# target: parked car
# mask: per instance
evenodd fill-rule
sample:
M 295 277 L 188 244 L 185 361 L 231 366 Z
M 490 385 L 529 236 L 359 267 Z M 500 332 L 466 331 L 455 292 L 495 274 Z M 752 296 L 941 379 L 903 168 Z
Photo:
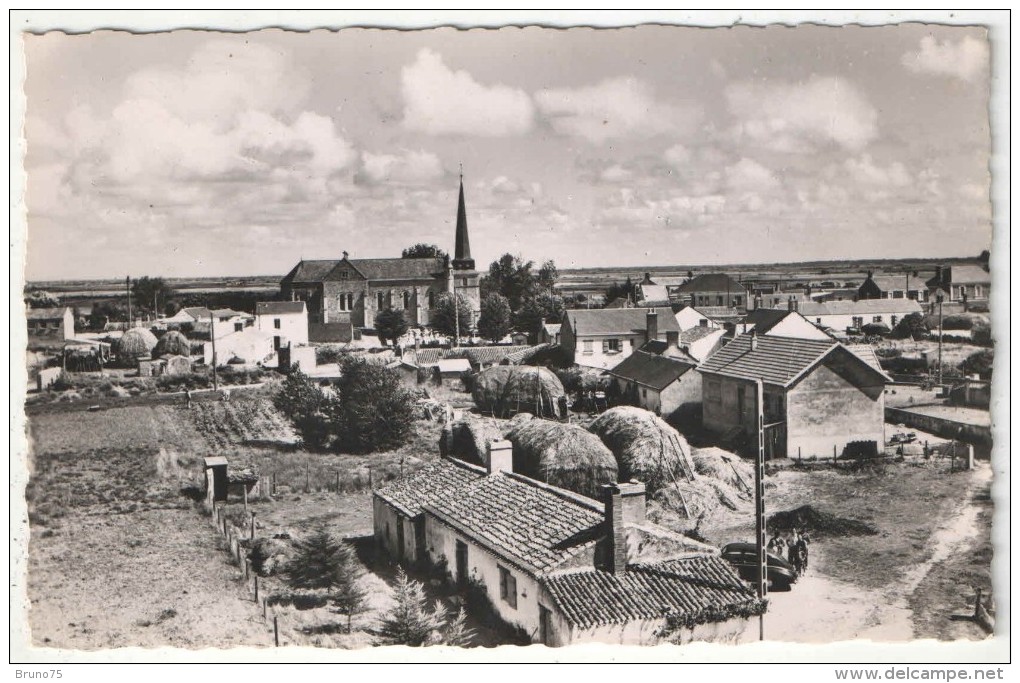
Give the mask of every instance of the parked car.
M 725 545 L 722 549 L 722 558 L 736 568 L 742 579 L 753 583 L 758 580 L 758 557 L 756 543 L 737 542 Z M 792 564 L 785 559 L 772 553 L 767 553 L 767 568 L 766 575 L 769 589 L 777 591 L 788 591 L 799 576 Z

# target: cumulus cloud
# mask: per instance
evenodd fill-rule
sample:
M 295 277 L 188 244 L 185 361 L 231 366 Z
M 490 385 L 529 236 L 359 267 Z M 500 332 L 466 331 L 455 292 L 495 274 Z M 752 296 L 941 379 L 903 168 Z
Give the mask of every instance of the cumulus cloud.
M 818 143 L 833 143 L 847 149 L 855 150 L 863 148 L 877 136 L 877 111 L 860 91 L 844 78 L 815 76 L 803 83 L 775 83 L 743 82 L 730 85 L 725 92 L 728 108 L 737 121 L 734 132 L 737 136 L 769 149 L 788 152 L 797 151 L 808 152 Z
M 669 104 L 658 101 L 649 85 L 634 78 L 607 79 L 592 86 L 539 90 L 534 97 L 539 110 L 557 132 L 584 138 L 598 145 L 610 139 L 632 136 L 648 137 L 664 133 L 688 131 L 700 120 L 700 112 L 694 108 Z
M 402 70 L 401 82 L 404 105 L 403 125 L 408 129 L 433 135 L 460 134 L 492 137 L 524 134 L 531 129 L 534 117 L 534 106 L 528 94 L 522 90 L 500 84 L 486 85 L 478 83 L 468 71 L 454 71 L 448 67 L 438 53 L 426 48 L 419 51 L 415 62 Z
M 779 184 L 779 180 L 772 171 L 756 161 L 745 157 L 726 168 L 724 173 L 727 186 L 733 192 L 751 191 L 761 192 L 775 189 Z
M 860 157 L 846 160 L 843 165 L 843 172 L 856 182 L 864 185 L 888 187 L 903 187 L 909 185 L 912 179 L 905 166 L 899 162 L 894 162 L 887 166 L 882 166 L 875 163 L 869 155 L 865 154 Z
M 987 42 L 967 36 L 958 42 L 947 40 L 942 43 L 930 35 L 921 39 L 918 51 L 905 53 L 900 61 L 910 72 L 948 76 L 967 81 L 972 81 L 985 72 L 989 63 L 989 52 Z
M 691 160 L 691 153 L 683 144 L 677 144 L 665 150 L 663 157 L 668 165 L 677 170 L 684 170 Z
M 410 185 L 427 184 L 443 175 L 443 170 L 440 160 L 435 154 L 421 150 L 406 150 L 398 154 L 374 154 L 366 151 L 361 154 L 363 167 L 358 179 L 370 184 L 387 184 Z

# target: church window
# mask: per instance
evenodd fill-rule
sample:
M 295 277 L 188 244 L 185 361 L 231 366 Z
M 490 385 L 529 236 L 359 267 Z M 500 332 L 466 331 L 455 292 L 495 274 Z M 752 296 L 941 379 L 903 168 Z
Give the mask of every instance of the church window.
M 343 311 L 348 311 L 353 310 L 353 293 L 341 293 L 338 297 L 338 310 Z

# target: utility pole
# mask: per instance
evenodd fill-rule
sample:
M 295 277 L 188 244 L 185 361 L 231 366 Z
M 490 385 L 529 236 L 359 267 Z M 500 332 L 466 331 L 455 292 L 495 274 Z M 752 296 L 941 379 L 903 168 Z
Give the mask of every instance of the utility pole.
M 763 384 L 762 379 L 757 379 L 756 386 L 757 448 L 755 470 L 756 535 L 756 546 L 759 567 L 757 587 L 758 597 L 763 601 L 767 595 L 767 570 L 766 521 L 764 499 L 764 464 L 765 460 L 764 435 L 764 425 Z M 759 639 L 764 641 L 764 612 L 759 617 Z
M 210 312 L 210 335 L 212 346 L 212 359 L 213 375 L 214 391 L 218 389 L 217 358 L 215 338 L 215 333 L 214 316 L 212 312 Z
M 939 325 L 938 348 L 938 371 L 937 375 L 938 379 L 938 383 L 941 387 L 943 378 L 943 362 L 942 357 L 943 335 L 943 300 L 944 298 L 942 294 L 937 294 L 937 301 L 939 309 Z
M 455 314 L 455 330 L 454 349 L 459 347 L 460 328 L 459 313 L 459 308 L 456 290 L 456 277 L 451 271 L 452 293 L 452 298 Z
M 130 284 L 130 276 L 126 276 L 126 292 L 127 296 L 128 316 L 128 328 L 130 329 L 132 325 L 131 295 Z

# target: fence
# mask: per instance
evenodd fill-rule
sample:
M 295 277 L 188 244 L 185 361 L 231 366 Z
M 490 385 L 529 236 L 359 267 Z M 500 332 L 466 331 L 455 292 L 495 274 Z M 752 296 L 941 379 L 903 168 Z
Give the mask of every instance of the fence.
M 885 421 L 895 424 L 902 424 L 950 439 L 956 439 L 977 445 L 989 447 L 992 443 L 991 430 L 989 426 L 979 425 L 961 422 L 945 418 L 887 406 L 885 410 Z
M 332 492 L 338 495 L 369 492 L 378 486 L 395 479 L 411 469 L 403 463 L 388 466 L 366 466 L 344 469 L 319 465 L 314 463 L 261 473 L 251 500 L 271 500 L 274 496 L 292 493 Z

